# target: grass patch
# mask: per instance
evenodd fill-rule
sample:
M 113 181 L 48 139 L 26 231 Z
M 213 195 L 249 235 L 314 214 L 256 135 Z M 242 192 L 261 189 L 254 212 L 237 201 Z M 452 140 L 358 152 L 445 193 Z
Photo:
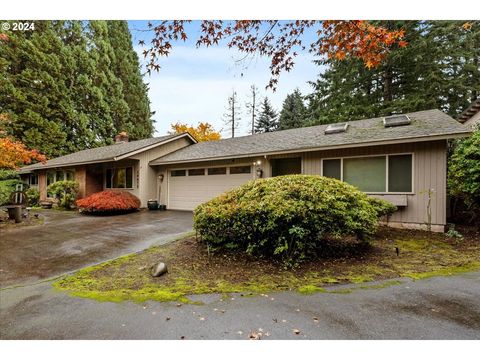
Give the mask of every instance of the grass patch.
M 329 290 L 328 284 L 360 284 L 374 280 L 385 280 L 403 277 L 422 279 L 434 276 L 446 276 L 480 269 L 480 242 L 477 235 L 466 237 L 460 242 L 447 238 L 442 234 L 429 234 L 428 232 L 382 228 L 371 241 L 370 246 L 356 246 L 348 243 L 331 245 L 319 259 L 302 265 L 293 270 L 285 270 L 281 264 L 264 259 L 253 259 L 243 254 L 219 253 L 209 255 L 203 244 L 191 236 L 176 241 L 165 246 L 153 247 L 140 253 L 126 256 L 78 271 L 57 281 L 52 285 L 59 290 L 69 291 L 71 295 L 102 301 L 117 302 L 127 300 L 142 302 L 147 300 L 189 302 L 188 295 L 216 293 L 226 294 L 235 293 L 251 295 L 284 290 L 295 290 L 302 294 L 325 293 L 347 294 L 358 289 L 378 289 L 401 284 L 398 280 L 385 281 L 379 284 L 358 286 Z M 150 267 L 160 261 L 167 263 L 170 272 L 159 278 L 151 278 Z M 398 257 L 395 248 L 400 248 Z

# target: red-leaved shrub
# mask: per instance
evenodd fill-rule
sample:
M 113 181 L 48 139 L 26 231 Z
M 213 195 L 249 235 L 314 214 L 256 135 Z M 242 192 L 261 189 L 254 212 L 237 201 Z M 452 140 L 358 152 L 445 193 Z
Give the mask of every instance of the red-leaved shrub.
M 96 193 L 95 193 L 85 198 L 75 201 L 77 206 L 81 212 L 94 213 L 122 213 L 137 210 L 140 206 L 140 200 L 134 195 L 126 191 L 114 190 L 108 190 Z

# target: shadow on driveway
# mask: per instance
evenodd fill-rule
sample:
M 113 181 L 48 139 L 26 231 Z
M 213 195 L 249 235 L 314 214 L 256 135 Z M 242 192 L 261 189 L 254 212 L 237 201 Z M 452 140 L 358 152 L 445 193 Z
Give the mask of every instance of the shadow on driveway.
M 93 264 L 147 248 L 153 245 L 166 243 L 183 233 L 191 231 L 193 223 L 191 212 L 170 211 L 142 211 L 129 214 L 113 216 L 89 216 L 71 212 L 55 211 L 41 211 L 45 219 L 45 224 L 41 225 L 4 230 L 0 230 L 0 287 L 28 283 L 55 276 Z

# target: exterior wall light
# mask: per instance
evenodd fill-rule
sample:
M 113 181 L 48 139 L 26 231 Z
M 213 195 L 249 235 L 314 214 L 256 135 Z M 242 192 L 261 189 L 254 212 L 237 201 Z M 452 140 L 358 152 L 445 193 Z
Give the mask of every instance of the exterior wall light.
M 256 171 L 257 178 L 262 178 L 263 174 L 263 170 L 261 168 L 257 168 Z

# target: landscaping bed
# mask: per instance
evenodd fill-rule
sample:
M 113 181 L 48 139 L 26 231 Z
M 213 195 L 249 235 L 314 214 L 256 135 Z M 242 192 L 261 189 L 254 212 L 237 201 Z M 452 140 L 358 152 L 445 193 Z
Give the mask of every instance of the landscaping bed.
M 396 279 L 404 277 L 419 279 L 434 276 L 447 275 L 480 269 L 480 234 L 476 231 L 464 232 L 464 238 L 449 238 L 442 234 L 436 234 L 419 231 L 401 230 L 382 227 L 368 244 L 344 241 L 330 244 L 319 259 L 305 263 L 293 269 L 286 270 L 281 263 L 270 260 L 254 259 L 245 254 L 223 252 L 209 253 L 204 244 L 191 237 L 184 238 L 164 246 L 154 247 L 140 253 L 129 255 L 88 268 L 58 280 L 53 284 L 56 289 L 69 291 L 72 295 L 104 301 L 121 301 L 125 300 L 142 301 L 148 300 L 189 302 L 188 295 L 214 293 L 241 293 L 246 296 L 284 290 L 293 290 L 306 294 L 329 291 L 327 285 L 343 283 L 359 283 L 375 280 Z M 161 260 L 168 265 L 169 273 L 159 278 L 150 277 L 150 267 Z M 399 284 L 398 280 L 387 282 L 383 286 Z

